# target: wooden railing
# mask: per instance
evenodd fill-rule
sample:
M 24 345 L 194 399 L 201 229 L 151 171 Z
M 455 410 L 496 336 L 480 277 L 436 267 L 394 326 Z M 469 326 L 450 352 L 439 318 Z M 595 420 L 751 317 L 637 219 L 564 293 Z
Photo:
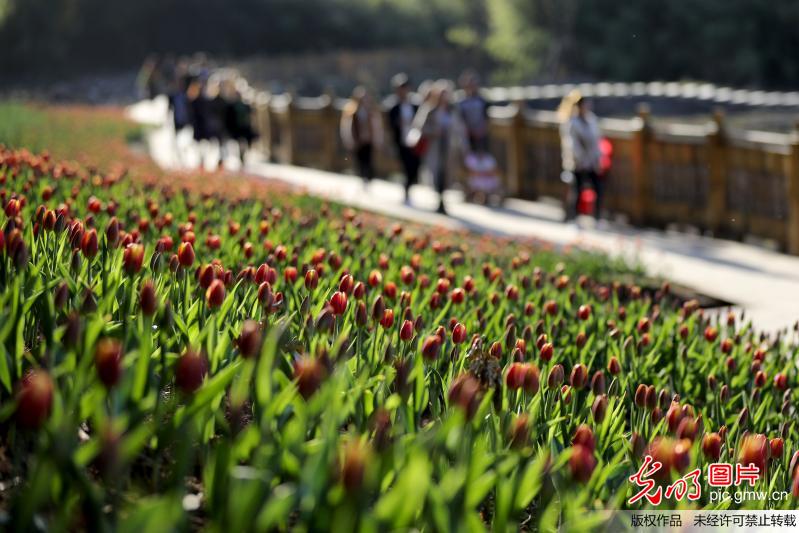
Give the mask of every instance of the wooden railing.
M 739 238 L 749 235 L 775 241 L 781 249 L 799 255 L 799 131 L 789 134 L 729 130 L 721 113 L 717 112 L 707 124 L 655 124 L 645 106 L 641 106 L 637 115 L 630 119 L 601 119 L 600 124 L 604 135 L 612 142 L 614 150 L 611 174 L 606 183 L 604 206 L 613 213 L 623 215 L 633 224 L 660 227 L 670 224 L 690 225 L 717 235 Z M 490 107 L 491 149 L 503 171 L 506 189 L 511 196 L 532 199 L 544 196 L 563 198 L 567 190 L 560 179 L 561 163 L 559 124 L 554 112 L 529 110 L 522 102 Z M 343 101 L 331 95 L 309 98 L 261 94 L 257 99 L 256 118 L 261 133 L 260 148 L 275 161 L 341 172 L 350 166 L 348 155 L 341 145 L 338 126 Z M 391 142 L 386 142 L 377 155 L 376 164 L 379 173 L 385 175 L 399 170 Z

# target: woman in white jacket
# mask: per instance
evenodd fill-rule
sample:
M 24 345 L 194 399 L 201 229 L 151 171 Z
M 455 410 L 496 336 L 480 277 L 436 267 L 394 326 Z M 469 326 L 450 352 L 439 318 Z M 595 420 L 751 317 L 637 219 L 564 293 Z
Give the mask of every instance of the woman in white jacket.
M 598 173 L 600 166 L 601 151 L 600 147 L 601 133 L 596 115 L 590 110 L 590 102 L 577 91 L 573 91 L 566 96 L 560 106 L 559 111 L 561 118 L 561 138 L 562 160 L 564 172 L 573 176 L 574 190 L 573 205 L 567 205 L 567 211 L 573 209 L 567 214 L 567 218 L 571 218 L 576 215 L 582 189 L 586 184 L 590 183 L 596 195 L 595 210 L 594 216 L 599 218 L 602 192 Z
M 429 97 L 420 107 L 414 119 L 407 144 L 416 148 L 423 158 L 423 164 L 432 176 L 435 190 L 439 193 L 439 205 L 437 212 L 446 214 L 443 197 L 448 178 L 459 163 L 459 154 L 464 142 L 465 130 L 461 119 L 451 101 L 451 84 L 445 80 L 440 80 L 434 84 Z

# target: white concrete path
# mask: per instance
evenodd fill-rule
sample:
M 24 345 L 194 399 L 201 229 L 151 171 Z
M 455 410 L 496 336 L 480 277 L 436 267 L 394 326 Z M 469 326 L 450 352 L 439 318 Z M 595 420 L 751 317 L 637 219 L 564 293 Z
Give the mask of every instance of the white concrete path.
M 735 304 L 744 309 L 757 328 L 772 332 L 792 325 L 799 317 L 799 258 L 777 253 L 752 245 L 675 232 L 663 232 L 606 223 L 597 226 L 590 221 L 568 224 L 561 222 L 563 213 L 560 207 L 544 203 L 509 199 L 502 208 L 489 208 L 464 202 L 460 192 L 450 190 L 444 195 L 449 217 L 433 213 L 438 197 L 428 186 L 415 186 L 411 192 L 411 206 L 404 205 L 402 188 L 398 183 L 375 179 L 367 188 L 357 177 L 299 167 L 266 163 L 251 154 L 243 170 L 249 173 L 291 183 L 315 195 L 331 198 L 343 203 L 395 217 L 451 227 L 463 227 L 479 232 L 536 237 L 561 245 L 581 243 L 639 261 L 651 275 L 659 275 L 697 291 Z M 195 168 L 201 160 L 199 148 L 189 137 L 176 140 L 171 128 L 162 124 L 166 115 L 165 102 L 144 102 L 129 108 L 129 114 L 138 121 L 156 126 L 148 136 L 149 151 L 154 160 L 164 168 Z M 242 170 L 234 150 L 225 162 L 226 169 Z M 216 161 L 218 152 L 212 147 L 206 147 L 207 161 Z

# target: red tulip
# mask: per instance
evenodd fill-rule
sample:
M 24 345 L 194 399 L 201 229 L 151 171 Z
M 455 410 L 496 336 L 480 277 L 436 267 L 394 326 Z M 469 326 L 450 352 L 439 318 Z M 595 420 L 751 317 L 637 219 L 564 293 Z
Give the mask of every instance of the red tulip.
M 325 369 L 321 362 L 317 359 L 306 356 L 304 356 L 294 362 L 294 377 L 297 382 L 297 388 L 303 398 L 307 400 L 316 392 L 321 385 L 325 374 Z
M 224 301 L 226 293 L 224 283 L 219 279 L 214 279 L 206 290 L 206 299 L 207 305 L 211 308 L 217 308 L 221 306 Z
M 572 447 L 572 452 L 569 459 L 569 463 L 571 474 L 574 480 L 580 483 L 586 483 L 589 481 L 597 463 L 592 451 L 586 447 L 581 445 L 576 445 Z
M 315 289 L 318 285 L 319 277 L 318 272 L 314 269 L 309 269 L 305 275 L 305 287 L 309 290 Z
M 578 389 L 582 389 L 586 385 L 588 377 L 587 373 L 587 369 L 584 364 L 579 363 L 574 366 L 570 375 L 570 383 L 573 388 Z
M 151 280 L 147 280 L 142 285 L 140 291 L 140 307 L 143 315 L 148 316 L 154 315 L 158 307 L 158 299 L 153 282 Z
M 705 328 L 704 335 L 704 336 L 707 341 L 711 343 L 715 341 L 718 336 L 718 331 L 715 327 L 709 326 Z
M 399 336 L 400 334 L 400 341 L 407 342 L 411 341 L 414 335 L 414 326 L 412 320 L 404 320 L 401 326 Z
M 770 448 L 770 456 L 774 459 L 778 459 L 782 457 L 784 449 L 784 441 L 781 437 L 776 437 L 769 440 Z
M 461 374 L 453 380 L 449 390 L 448 397 L 450 405 L 456 405 L 464 411 L 467 419 L 471 419 L 474 415 L 480 403 L 480 384 L 474 377 L 469 374 Z
M 452 339 L 453 343 L 458 344 L 465 342 L 467 334 L 466 327 L 462 323 L 458 323 L 453 327 L 452 334 Z
M 109 389 L 117 384 L 122 374 L 122 344 L 117 339 L 109 338 L 103 338 L 98 343 L 95 349 L 95 365 L 100 381 Z
M 372 270 L 369 275 L 367 279 L 368 284 L 372 287 L 376 287 L 382 283 L 382 275 L 380 271 L 376 270 Z
M 578 318 L 583 321 L 585 321 L 589 319 L 591 314 L 591 309 L 590 305 L 581 305 L 578 310 Z
M 515 390 L 521 389 L 524 385 L 525 377 L 527 369 L 525 364 L 516 362 L 515 362 L 510 365 L 506 375 L 506 385 L 508 389 Z
M 345 312 L 347 307 L 348 301 L 346 293 L 339 291 L 333 294 L 329 302 L 335 315 L 343 315 Z M 393 321 L 393 314 L 392 319 Z
M 113 247 L 117 245 L 120 237 L 120 226 L 118 221 L 116 217 L 112 217 L 109 221 L 106 227 L 106 241 L 109 247 Z M 53 212 L 53 219 L 52 221 L 54 226 L 55 220 L 55 215 Z
M 605 415 L 607 411 L 608 403 L 608 399 L 606 395 L 602 394 L 595 398 L 591 409 L 594 421 L 598 424 L 604 421 Z
M 52 407 L 54 386 L 52 379 L 44 370 L 35 370 L 26 374 L 21 383 L 17 395 L 16 417 L 19 424 L 25 428 L 36 429 L 42 426 L 49 416 Z
M 548 376 L 547 384 L 549 388 L 553 389 L 559 387 L 563 383 L 564 379 L 564 369 L 562 365 L 557 364 L 552 367 Z
M 765 435 L 759 434 L 747 434 L 743 439 L 739 452 L 738 462 L 744 465 L 753 464 L 758 467 L 760 476 L 764 476 L 766 471 L 766 466 L 771 450 L 770 444 Z
M 142 268 L 144 256 L 144 248 L 142 244 L 132 243 L 127 245 L 123 253 L 123 263 L 125 271 L 130 275 L 133 275 L 139 272 Z
M 430 360 L 434 360 L 438 357 L 441 343 L 440 337 L 436 335 L 432 335 L 427 337 L 424 341 L 422 347 L 422 354 L 425 359 Z
M 619 360 L 614 356 L 612 356 L 608 363 L 608 372 L 612 375 L 618 375 L 621 371 L 621 366 Z
M 81 243 L 81 250 L 84 255 L 88 258 L 92 258 L 96 256 L 98 251 L 98 239 L 96 230 L 93 227 L 84 233 Z
M 721 436 L 717 433 L 711 433 L 705 434 L 702 440 L 702 451 L 707 458 L 716 462 L 720 458 L 721 448 L 723 442 Z
M 461 288 L 457 288 L 452 291 L 451 296 L 451 301 L 455 304 L 462 304 L 465 299 L 465 290 Z
M 543 361 L 547 362 L 551 360 L 554 354 L 554 347 L 552 343 L 544 343 L 540 348 L 540 356 Z
M 185 393 L 189 394 L 195 391 L 201 386 L 207 372 L 207 362 L 205 358 L 197 352 L 188 349 L 184 354 L 179 357 L 175 365 L 175 381 L 178 388 Z
M 184 268 L 188 268 L 192 266 L 195 260 L 195 253 L 192 244 L 189 242 L 181 242 L 181 244 L 179 245 L 177 254 L 180 265 L 184 267 Z
M 774 376 L 774 384 L 775 388 L 782 391 L 786 390 L 788 386 L 788 380 L 787 375 L 783 374 L 784 373 L 780 373 Z
M 380 325 L 385 329 L 388 329 L 392 327 L 394 322 L 394 310 L 389 308 L 385 310 L 383 316 L 380 321 Z
M 585 447 L 593 452 L 595 449 L 595 438 L 593 432 L 589 426 L 585 424 L 581 424 L 575 431 L 572 441 L 572 446 L 580 445 Z

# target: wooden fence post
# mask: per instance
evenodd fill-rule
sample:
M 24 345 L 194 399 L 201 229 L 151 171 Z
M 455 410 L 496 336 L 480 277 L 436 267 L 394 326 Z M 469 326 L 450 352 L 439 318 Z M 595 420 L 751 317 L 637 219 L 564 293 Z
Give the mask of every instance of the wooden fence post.
M 339 119 L 337 111 L 335 107 L 336 94 L 332 87 L 328 87 L 325 91 L 324 97 L 328 100 L 321 111 L 323 115 L 322 117 L 323 127 L 322 135 L 323 143 L 323 169 L 330 171 L 339 171 L 337 148 L 338 144 L 339 126 Z
M 706 218 L 706 226 L 715 236 L 724 230 L 727 192 L 727 145 L 723 110 L 715 109 L 713 113 L 713 120 L 716 130 L 706 136 L 708 163 L 709 167 L 708 178 L 708 187 Z
M 799 255 L 799 122 L 796 122 L 794 129 L 793 138 L 791 144 L 791 155 L 787 180 L 788 217 L 787 218 L 787 253 Z
M 650 117 L 650 110 L 647 104 L 643 103 L 638 106 L 638 117 L 640 121 L 639 129 L 634 133 L 633 166 L 633 197 L 630 199 L 632 203 L 630 211 L 631 223 L 638 225 L 645 224 L 649 211 L 649 205 L 651 194 L 651 178 L 649 156 L 649 142 L 652 136 Z
M 525 172 L 524 167 L 524 128 L 525 124 L 524 113 L 525 104 L 524 101 L 517 101 L 512 104 L 515 108 L 511 121 L 506 155 L 508 168 L 505 170 L 507 174 L 506 185 L 507 189 L 505 193 L 509 196 L 518 196 L 521 188 L 521 181 L 524 177 Z
M 293 109 L 295 106 L 295 90 L 291 87 L 286 94 L 287 103 L 282 126 L 281 137 L 283 164 L 295 164 L 294 150 L 295 146 L 295 129 L 293 123 Z
M 270 107 L 271 103 L 271 94 L 267 92 L 259 92 L 256 97 L 255 106 L 256 126 L 258 137 L 258 148 L 265 157 L 267 161 L 272 159 L 273 155 L 272 144 Z

